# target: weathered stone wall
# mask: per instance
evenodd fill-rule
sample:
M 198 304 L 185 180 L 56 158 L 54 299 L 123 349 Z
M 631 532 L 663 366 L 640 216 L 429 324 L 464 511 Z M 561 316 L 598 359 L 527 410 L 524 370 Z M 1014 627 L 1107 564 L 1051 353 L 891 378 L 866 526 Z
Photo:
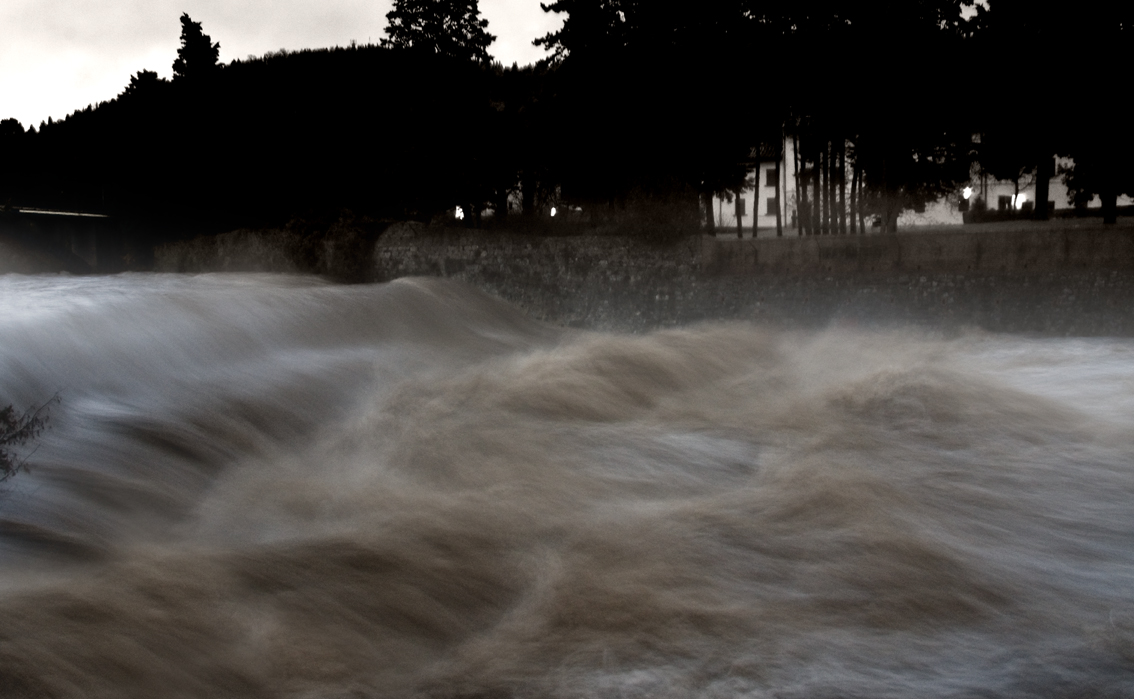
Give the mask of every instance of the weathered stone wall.
M 300 245 L 299 237 L 285 231 L 257 231 L 237 230 L 214 236 L 205 236 L 163 245 L 155 249 L 154 270 L 160 272 L 258 272 L 299 273 L 304 271 L 298 263 L 298 255 L 294 252 Z
M 1050 334 L 1134 336 L 1134 230 L 1121 224 L 1111 229 L 1029 225 L 1015 230 L 972 229 L 879 236 L 738 240 L 728 238 L 695 237 L 664 245 L 610 235 L 544 236 L 399 224 L 381 234 L 373 244 L 334 236 L 302 243 L 266 232 L 231 234 L 168 246 L 158 253 L 159 269 L 193 272 L 231 270 L 316 273 L 347 280 L 386 281 L 405 276 L 444 276 L 463 280 L 523 308 L 530 315 L 553 323 L 600 330 L 639 331 L 706 320 L 735 319 L 793 327 L 821 327 L 832 323 L 867 326 L 892 324 Z
M 574 325 L 609 326 L 629 302 L 641 324 L 656 324 L 661 317 L 671 314 L 681 292 L 674 289 L 676 280 L 691 280 L 700 274 L 700 243 L 695 237 L 664 244 L 654 244 L 620 236 L 530 236 L 457 229 L 429 229 L 417 226 L 399 226 L 381 235 L 374 249 L 374 280 L 387 281 L 404 276 L 444 276 L 465 280 L 524 307 L 538 317 Z
M 749 240 L 703 237 L 664 246 L 624 238 L 600 236 L 534 237 L 406 227 L 383 234 L 375 248 L 375 278 L 383 281 L 414 274 L 460 278 L 521 307 L 533 316 L 559 324 L 597 329 L 640 330 L 718 319 L 737 319 L 799 327 L 816 327 L 834 323 L 860 325 L 893 324 L 1063 335 L 1134 335 L 1134 270 L 1130 229 L 1077 230 L 910 233 L 897 236 Z
M 965 229 L 919 233 L 906 232 L 896 235 L 791 237 L 750 240 L 704 237 L 701 248 L 702 269 L 710 274 L 729 273 L 817 273 L 886 272 L 1026 273 L 1073 269 L 1134 270 L 1134 227 L 1127 225 L 1119 227 L 1098 225 L 1043 226 L 1002 230 Z

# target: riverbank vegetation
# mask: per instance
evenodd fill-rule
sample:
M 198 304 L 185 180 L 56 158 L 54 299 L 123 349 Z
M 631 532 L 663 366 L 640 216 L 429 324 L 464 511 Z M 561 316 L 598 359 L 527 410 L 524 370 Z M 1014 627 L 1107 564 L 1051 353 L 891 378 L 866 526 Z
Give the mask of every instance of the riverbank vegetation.
M 23 454 L 29 444 L 33 444 L 46 428 L 48 423 L 47 407 L 59 401 L 57 395 L 48 402 L 38 407 L 20 413 L 11 405 L 0 408 L 0 483 L 6 481 L 22 470 L 26 470 L 30 454 Z
M 920 206 L 967 183 L 977 162 L 1014 177 L 1050 175 L 1054 153 L 1075 159 L 1067 180 L 1078 202 L 1100 196 L 1106 218 L 1113 221 L 1117 194 L 1134 194 L 1132 136 L 1111 107 L 1112 80 L 1134 28 L 1134 9 L 1094 0 L 1047 14 L 1017 0 L 841 3 L 715 0 L 677 11 L 667 5 L 629 0 L 557 0 L 545 8 L 565 18 L 561 30 L 535 40 L 552 54 L 537 65 L 507 67 L 486 60 L 492 36 L 475 3 L 424 3 L 397 0 L 382 44 L 285 51 L 219 64 L 219 44 L 186 14 L 172 81 L 140 69 L 118 97 L 28 129 L 11 118 L 0 123 L 0 203 L 108 213 L 122 217 L 190 221 L 223 229 L 284 226 L 289 219 L 330 217 L 345 209 L 376 220 L 432 220 L 462 212 L 462 225 L 477 227 L 513 214 L 532 219 L 566 211 L 597 225 L 615 218 L 648 218 L 652 210 L 695 228 L 708 196 L 740 192 L 753 155 L 792 143 L 800 232 L 844 232 L 867 212 L 892 229 L 902 208 Z M 1046 196 L 1040 196 L 1035 215 L 1046 218 Z M 1030 59 L 1054 50 L 1053 60 Z

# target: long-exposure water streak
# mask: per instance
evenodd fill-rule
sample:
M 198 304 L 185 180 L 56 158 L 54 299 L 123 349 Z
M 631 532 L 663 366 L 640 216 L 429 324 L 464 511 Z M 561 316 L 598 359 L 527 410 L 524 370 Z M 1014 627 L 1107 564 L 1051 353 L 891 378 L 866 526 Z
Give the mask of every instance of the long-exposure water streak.
M 382 285 L 334 286 L 314 279 L 261 275 L 126 275 L 96 278 L 0 276 L 0 406 L 28 407 L 60 394 L 29 473 L 18 474 L 0 495 L 0 695 L 78 697 L 1130 697 L 1134 687 L 1134 340 L 1046 339 L 974 332 L 950 336 L 912 329 L 777 330 L 741 323 L 712 323 L 635 335 L 560 329 L 532 321 L 514 307 L 455 281 L 408 279 Z

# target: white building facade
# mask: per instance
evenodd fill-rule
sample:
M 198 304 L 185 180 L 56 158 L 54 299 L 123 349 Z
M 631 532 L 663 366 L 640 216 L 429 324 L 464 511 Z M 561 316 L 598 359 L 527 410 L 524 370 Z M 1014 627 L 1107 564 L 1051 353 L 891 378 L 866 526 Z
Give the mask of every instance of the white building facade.
M 748 172 L 748 186 L 736 197 L 714 195 L 712 202 L 714 224 L 718 235 L 736 235 L 738 218 L 742 237 L 752 237 L 754 224 L 759 237 L 776 235 L 776 211 L 779 207 L 783 235 L 797 235 L 795 166 L 792 139 L 786 138 L 779 144 L 766 144 L 750 153 L 752 163 Z M 974 208 L 978 197 L 984 201 L 989 211 L 1024 210 L 1033 207 L 1036 199 L 1036 182 L 1034 174 L 1023 176 L 1019 182 L 997 180 L 982 174 L 977 166 L 968 185 L 926 206 L 924 211 L 904 210 L 897 219 L 899 227 L 962 225 L 965 210 Z M 1069 158 L 1056 158 L 1055 176 L 1050 179 L 1048 193 L 1049 211 L 1056 215 L 1074 208 L 1060 173 L 1074 164 Z M 1118 198 L 1118 207 L 1134 205 L 1132 198 L 1124 195 Z M 848 217 L 850 202 L 850 164 L 846 174 Z M 1101 209 L 1101 203 L 1097 195 L 1087 205 L 1088 209 Z

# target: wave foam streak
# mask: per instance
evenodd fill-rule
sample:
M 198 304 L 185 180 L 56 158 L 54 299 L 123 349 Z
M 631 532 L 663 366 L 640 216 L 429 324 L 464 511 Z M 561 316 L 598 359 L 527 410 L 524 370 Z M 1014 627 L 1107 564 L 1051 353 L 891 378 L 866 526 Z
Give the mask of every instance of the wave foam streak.
M 807 697 L 1129 696 L 1134 693 L 1134 441 L 1131 435 L 1134 342 L 1116 340 L 1044 340 L 976 335 L 950 339 L 898 332 L 786 333 L 738 324 L 709 325 L 636 336 L 559 331 L 529 321 L 513 308 L 452 282 L 412 280 L 374 287 L 335 287 L 281 278 L 127 276 L 101 281 L 0 280 L 32 310 L 3 316 L 0 401 L 26 402 L 62 386 L 62 400 L 33 470 L 1 501 L 0 690 L 34 696 Z

